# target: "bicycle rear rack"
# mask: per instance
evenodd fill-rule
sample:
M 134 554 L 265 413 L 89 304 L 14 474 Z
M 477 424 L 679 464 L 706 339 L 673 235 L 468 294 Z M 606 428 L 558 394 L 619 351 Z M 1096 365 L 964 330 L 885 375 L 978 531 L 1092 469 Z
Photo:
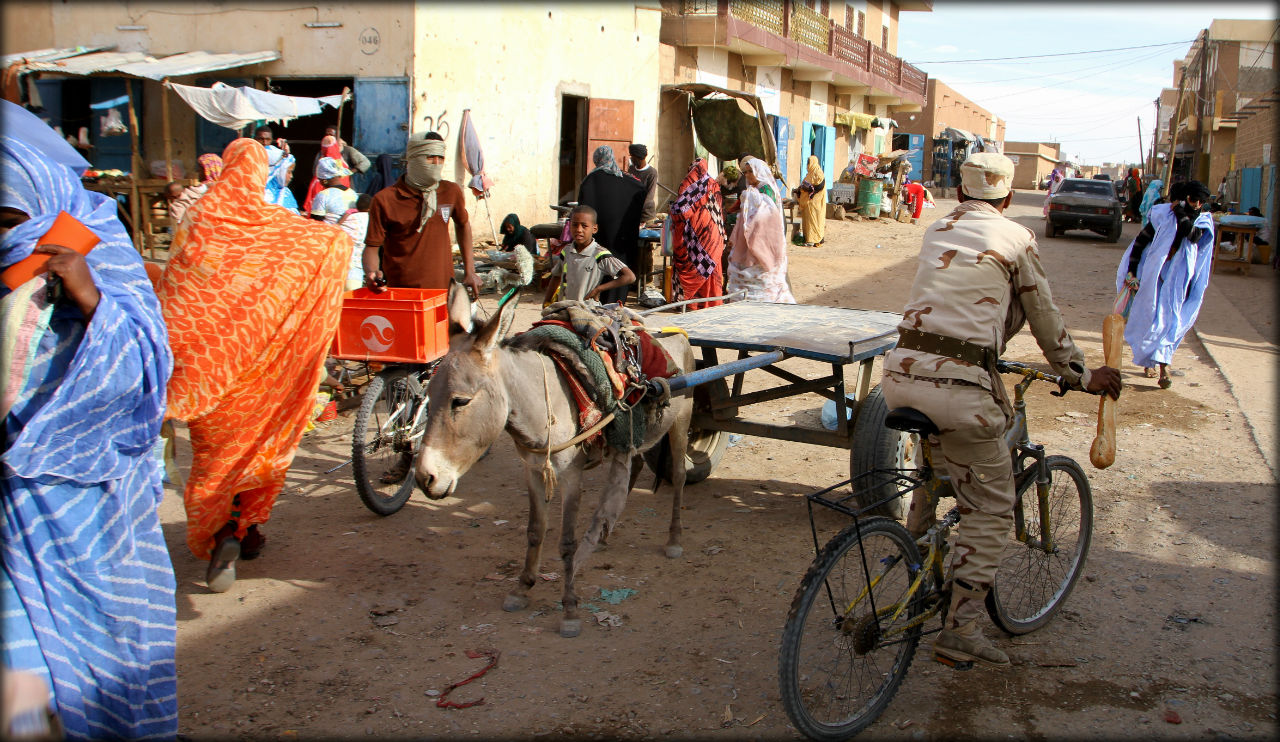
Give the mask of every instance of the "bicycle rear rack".
M 910 474 L 918 474 L 919 469 L 884 469 L 872 470 L 805 496 L 813 539 L 816 552 L 820 550 L 813 515 L 814 504 L 839 512 L 857 520 L 871 511 L 906 495 L 924 484 L 924 480 Z M 874 501 L 864 505 L 858 504 L 871 497 L 877 497 Z M 844 495 L 837 491 L 849 484 L 849 490 Z M 891 494 L 881 495 L 885 488 L 891 488 Z
M 904 496 L 923 484 L 924 480 L 909 474 L 918 473 L 919 469 L 875 469 L 805 496 L 809 502 L 818 504 L 855 518 Z M 832 493 L 846 485 L 850 485 L 849 493 L 840 496 L 832 496 Z M 881 496 L 877 495 L 886 487 L 893 487 L 891 494 Z M 871 496 L 878 496 L 876 500 L 866 505 L 858 505 Z

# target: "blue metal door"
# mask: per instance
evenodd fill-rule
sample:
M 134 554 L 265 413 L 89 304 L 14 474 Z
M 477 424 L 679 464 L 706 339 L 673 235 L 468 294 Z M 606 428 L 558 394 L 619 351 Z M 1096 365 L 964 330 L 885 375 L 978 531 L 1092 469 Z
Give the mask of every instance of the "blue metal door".
M 380 154 L 403 155 L 407 142 L 409 131 L 410 101 L 409 81 L 408 77 L 355 78 L 353 90 L 354 104 L 354 146 L 372 161 Z
M 122 78 L 90 78 L 90 107 L 91 111 L 89 133 L 92 147 L 90 159 L 95 169 L 116 169 L 127 172 L 131 171 L 131 136 L 129 132 L 110 136 L 103 136 L 101 120 L 115 109 L 126 128 L 132 126 L 128 113 L 126 80 Z M 134 107 L 139 119 L 140 129 L 143 107 L 141 80 L 132 80 L 131 84 Z M 139 141 L 144 141 L 141 129 L 137 134 Z M 147 166 L 145 157 L 140 153 L 145 170 Z M 140 177 L 150 177 L 144 171 Z
M 791 136 L 791 129 L 789 119 L 774 115 L 768 114 L 774 135 L 779 169 L 785 179 L 787 175 L 788 155 L 788 149 Z
M 833 180 L 835 128 L 805 121 L 800 173 L 797 183 L 806 176 L 808 159 L 811 154 L 817 156 L 825 177 L 829 181 Z
M 911 170 L 908 177 L 913 180 L 922 180 L 926 179 L 923 169 L 924 134 L 895 134 L 893 138 L 893 149 L 904 149 L 912 152 L 906 157 L 911 166 Z
M 1241 187 L 1239 207 L 1239 211 L 1243 213 L 1253 207 L 1260 207 L 1262 167 L 1241 169 Z

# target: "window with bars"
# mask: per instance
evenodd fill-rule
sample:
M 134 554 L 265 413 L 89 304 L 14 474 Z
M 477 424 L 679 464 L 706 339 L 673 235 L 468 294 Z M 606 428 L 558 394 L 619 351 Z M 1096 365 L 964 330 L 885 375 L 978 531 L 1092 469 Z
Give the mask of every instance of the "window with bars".
M 856 12 L 851 5 L 847 4 L 845 6 L 845 16 L 844 27 L 848 30 L 852 31 L 854 27 L 854 23 L 856 19 Z
M 819 7 L 819 12 L 823 15 L 829 17 L 830 15 L 830 7 L 829 0 L 821 0 Z
M 857 14 L 857 35 L 861 38 L 865 38 L 865 13 L 860 10 Z
M 882 39 L 881 48 L 887 52 L 889 48 L 889 30 L 888 26 L 882 26 Z

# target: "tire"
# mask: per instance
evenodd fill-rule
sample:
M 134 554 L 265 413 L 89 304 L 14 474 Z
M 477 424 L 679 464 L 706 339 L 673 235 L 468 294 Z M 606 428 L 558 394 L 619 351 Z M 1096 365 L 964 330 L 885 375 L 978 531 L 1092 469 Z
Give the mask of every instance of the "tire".
M 850 452 L 850 476 L 855 478 L 875 469 L 916 469 L 915 454 L 919 443 L 918 436 L 887 428 L 884 422 L 889 409 L 883 397 L 881 386 L 877 384 L 860 403 L 854 423 L 854 444 Z M 878 515 L 898 520 L 904 517 L 906 507 L 905 498 L 899 497 L 869 511 L 870 515 Z M 888 484 L 881 487 L 861 491 L 857 499 L 860 506 L 865 507 L 893 494 L 895 487 Z
M 408 374 L 380 374 L 370 381 L 364 392 L 364 397 L 353 426 L 352 458 L 356 489 L 362 501 L 374 513 L 384 516 L 393 514 L 402 508 L 412 493 L 414 486 L 412 465 L 419 441 L 413 437 L 425 428 L 425 419 L 412 432 L 404 421 L 416 417 L 420 407 L 426 404 L 426 396 L 418 397 L 410 393 Z M 381 478 L 398 464 L 405 465 L 404 476 L 395 482 L 383 482 Z
M 924 610 L 924 600 L 917 600 L 891 625 L 886 619 L 905 596 L 922 560 L 905 527 L 887 518 L 870 518 L 848 527 L 831 539 L 812 563 L 794 596 L 782 636 L 779 659 L 779 688 L 785 711 L 798 732 L 813 740 L 845 740 L 866 728 L 886 709 L 905 676 L 920 639 L 920 626 L 904 626 Z M 878 580 L 866 599 L 858 599 L 868 585 L 867 574 Z M 920 588 L 920 596 L 932 594 L 927 580 Z
M 1055 227 L 1051 221 L 1046 220 L 1044 232 L 1046 238 L 1054 238 L 1058 236 L 1058 233 Z
M 1083 469 L 1072 459 L 1062 456 L 1050 456 L 1047 460 L 1050 476 L 1050 506 L 1052 535 L 1056 554 L 1047 554 L 1042 550 L 1022 543 L 1011 533 L 1000 562 L 996 577 L 987 598 L 988 611 L 996 625 L 1012 635 L 1026 634 L 1044 626 L 1062 606 L 1083 571 L 1091 541 L 1093 509 L 1090 485 Z M 1018 496 L 1022 506 L 1027 535 L 1038 538 L 1040 519 L 1035 482 L 1033 474 Z
M 689 443 L 686 455 L 686 485 L 697 483 L 709 478 L 722 459 L 729 444 L 729 433 L 717 430 L 707 431 L 691 426 L 689 433 Z M 694 387 L 694 410 L 710 414 L 710 399 L 726 399 L 729 395 L 728 385 L 723 378 Z M 665 482 L 671 480 L 665 460 L 671 449 L 665 440 L 643 452 L 644 461 L 654 473 L 660 473 Z
M 1122 224 L 1118 222 L 1106 233 L 1106 239 L 1112 243 L 1117 243 L 1120 241 L 1122 234 Z

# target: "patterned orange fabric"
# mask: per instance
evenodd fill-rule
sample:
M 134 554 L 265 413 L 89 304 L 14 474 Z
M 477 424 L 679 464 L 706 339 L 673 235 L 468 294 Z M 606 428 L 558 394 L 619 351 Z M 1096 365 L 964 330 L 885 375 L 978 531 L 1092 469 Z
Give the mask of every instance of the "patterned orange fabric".
M 174 355 L 175 369 L 168 386 L 168 417 L 187 421 L 194 454 L 185 494 L 189 547 L 197 558 L 209 559 L 215 533 L 232 518 L 233 500 L 239 496 L 237 536 L 242 538 L 249 526 L 267 521 L 312 410 L 326 352 L 338 323 L 344 274 L 352 249 L 349 237 L 339 228 L 301 217 L 262 198 L 268 170 L 266 150 L 254 140 L 240 138 L 225 148 L 223 174 L 190 210 L 174 235 L 169 262 L 158 291 Z

